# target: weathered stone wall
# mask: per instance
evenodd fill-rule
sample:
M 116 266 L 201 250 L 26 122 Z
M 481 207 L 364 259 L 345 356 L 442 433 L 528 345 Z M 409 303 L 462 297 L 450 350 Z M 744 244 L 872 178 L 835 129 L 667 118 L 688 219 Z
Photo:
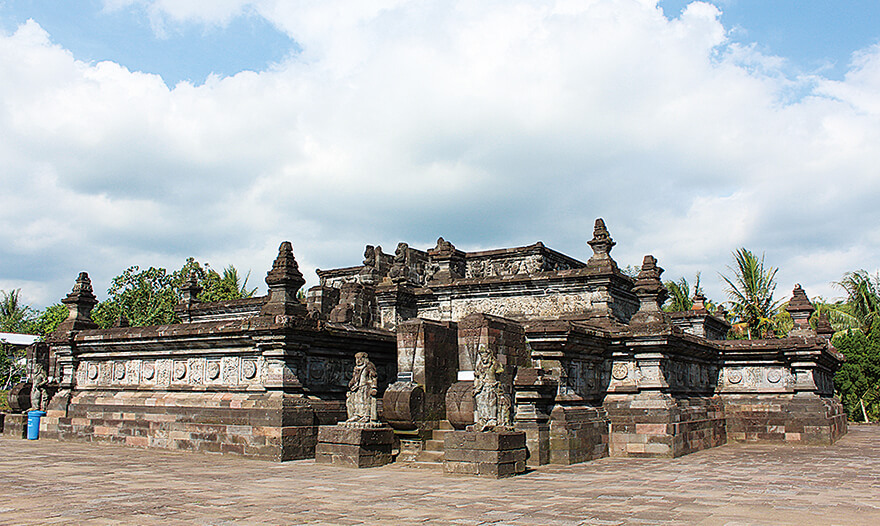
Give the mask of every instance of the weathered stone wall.
M 830 445 L 847 432 L 847 419 L 841 403 L 836 399 L 811 395 L 747 394 L 735 394 L 722 397 L 728 424 L 728 438 L 732 441 L 765 442 L 781 442 L 810 445 Z
M 724 408 L 720 401 L 712 397 L 675 397 L 661 393 L 642 393 L 633 395 L 625 394 L 608 395 L 604 405 L 611 419 L 610 452 L 611 456 L 654 457 L 675 457 L 724 444 L 727 440 Z
M 52 405 L 41 423 L 41 436 L 63 440 L 112 442 L 133 446 L 236 454 L 278 461 L 313 457 L 319 424 L 334 423 L 346 415 L 342 402 L 317 402 L 277 392 L 187 392 L 90 390 L 74 393 L 66 406 Z
M 609 420 L 608 415 L 604 408 L 584 405 L 573 407 L 558 405 L 551 412 L 549 432 L 549 462 L 555 464 L 572 464 L 609 456 Z

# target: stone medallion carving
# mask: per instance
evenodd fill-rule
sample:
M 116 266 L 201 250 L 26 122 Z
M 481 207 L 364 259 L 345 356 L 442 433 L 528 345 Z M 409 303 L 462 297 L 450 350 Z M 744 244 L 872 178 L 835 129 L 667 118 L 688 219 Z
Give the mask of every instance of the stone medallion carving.
M 621 380 L 625 379 L 628 375 L 628 366 L 624 363 L 615 363 L 612 368 L 612 372 L 611 373 L 613 378 L 617 380 Z
M 770 370 L 767 374 L 767 378 L 770 383 L 777 383 L 781 380 L 782 376 L 781 372 L 777 370 Z
M 96 380 L 98 377 L 99 373 L 99 369 L 97 365 L 95 364 L 89 364 L 88 367 L 88 378 L 91 380 Z
M 206 367 L 206 377 L 211 380 L 215 380 L 219 377 L 221 368 L 219 363 L 221 362 L 214 360 L 207 362 Z
M 325 363 L 321 360 L 314 360 L 310 361 L 309 368 L 309 373 L 310 379 L 314 382 L 320 382 L 324 380 L 325 374 Z
M 243 377 L 247 379 L 252 379 L 256 376 L 257 370 L 256 362 L 252 360 L 243 360 L 241 365 Z
M 142 368 L 142 375 L 144 379 L 148 380 L 152 380 L 155 375 L 155 366 L 151 363 L 145 363 Z
M 179 361 L 174 363 L 173 370 L 173 378 L 176 380 L 182 380 L 186 375 L 187 370 L 185 362 Z
M 728 379 L 731 384 L 737 384 L 741 382 L 743 378 L 743 377 L 741 372 L 737 370 L 732 370 L 734 371 L 730 371 L 728 375 Z
M 124 363 L 120 362 L 114 364 L 113 375 L 115 380 L 119 381 L 125 378 L 126 372 Z

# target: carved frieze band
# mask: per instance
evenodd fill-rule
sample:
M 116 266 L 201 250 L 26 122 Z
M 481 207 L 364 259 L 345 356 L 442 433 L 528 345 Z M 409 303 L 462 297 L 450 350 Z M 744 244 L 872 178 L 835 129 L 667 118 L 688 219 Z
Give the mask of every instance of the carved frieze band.
M 719 387 L 729 389 L 740 389 L 759 390 L 763 388 L 775 390 L 784 389 L 790 389 L 795 384 L 795 378 L 789 369 L 777 366 L 746 366 L 744 367 L 723 367 L 719 375 Z
M 84 360 L 79 363 L 76 373 L 76 383 L 81 386 L 132 386 L 159 387 L 188 385 L 193 386 L 244 386 L 261 384 L 266 374 L 266 363 L 263 357 L 247 357 L 226 356 L 220 357 L 115 360 L 99 361 Z

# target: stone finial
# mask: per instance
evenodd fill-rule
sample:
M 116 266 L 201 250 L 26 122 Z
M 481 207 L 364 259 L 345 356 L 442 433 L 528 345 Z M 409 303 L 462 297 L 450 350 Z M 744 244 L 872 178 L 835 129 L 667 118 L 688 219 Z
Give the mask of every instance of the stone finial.
M 130 323 L 128 319 L 124 314 L 120 314 L 114 322 L 112 326 L 114 328 L 122 328 L 129 327 Z
M 269 289 L 268 301 L 264 304 L 261 310 L 261 315 L 266 316 L 305 314 L 306 310 L 297 297 L 297 292 L 305 283 L 294 256 L 292 246 L 289 241 L 285 241 L 280 244 L 278 255 L 273 263 L 273 268 L 269 270 L 265 279 Z
M 634 287 L 632 289 L 639 299 L 640 303 L 639 311 L 631 318 L 631 325 L 665 324 L 669 321 L 660 307 L 669 293 L 660 280 L 663 269 L 657 265 L 657 260 L 651 255 L 646 255 Z
M 614 269 L 618 268 L 610 255 L 611 250 L 616 244 L 611 237 L 602 218 L 597 218 L 594 227 L 593 238 L 587 242 L 593 250 L 593 255 L 588 259 L 588 267 L 597 267 L 609 265 Z
M 187 279 L 181 287 L 182 297 L 182 303 L 189 305 L 198 302 L 198 295 L 201 293 L 202 289 L 198 282 L 198 277 L 196 271 L 192 270 Z
M 725 320 L 726 320 L 726 316 L 727 314 L 726 310 L 722 304 L 719 304 L 714 314 L 714 316 L 720 319 Z
M 435 247 L 427 251 L 428 256 L 433 269 L 429 272 L 428 281 L 433 282 L 448 281 L 463 278 L 466 273 L 465 253 L 456 249 L 453 244 L 440 237 Z
M 696 292 L 692 299 L 693 303 L 692 310 L 696 312 L 708 312 L 705 306 L 706 298 L 701 292 Z
M 411 259 L 409 251 L 409 245 L 404 242 L 400 242 L 396 248 L 392 266 L 389 272 L 389 277 L 393 283 L 406 283 L 411 281 L 411 272 L 410 265 Z
M 80 272 L 78 277 L 72 290 L 61 302 L 68 306 L 69 314 L 67 319 L 57 326 L 56 332 L 60 332 L 76 330 L 84 330 L 97 328 L 97 324 L 91 319 L 91 312 L 93 308 L 98 302 L 94 294 L 89 276 L 86 272 Z
M 827 312 L 823 310 L 819 314 L 817 322 L 817 326 L 816 331 L 818 335 L 826 339 L 830 340 L 833 335 L 834 331 L 832 326 Z
M 376 251 L 374 245 L 366 245 L 364 253 L 364 258 L 362 264 L 366 267 L 376 267 Z
M 443 237 L 439 237 L 437 241 L 436 246 L 432 249 L 428 251 L 428 254 L 434 256 L 450 256 L 456 253 L 456 249 L 452 243 L 447 241 Z
M 596 258 L 599 259 L 609 259 L 611 250 L 616 244 L 611 237 L 602 218 L 597 218 L 594 225 L 593 238 L 588 243 L 593 250 L 594 254 L 590 259 Z
M 786 309 L 789 313 L 794 323 L 794 329 L 788 334 L 793 335 L 811 335 L 815 334 L 811 329 L 809 321 L 811 316 L 815 309 L 800 284 L 796 284 L 793 293 L 792 299 L 790 300 Z

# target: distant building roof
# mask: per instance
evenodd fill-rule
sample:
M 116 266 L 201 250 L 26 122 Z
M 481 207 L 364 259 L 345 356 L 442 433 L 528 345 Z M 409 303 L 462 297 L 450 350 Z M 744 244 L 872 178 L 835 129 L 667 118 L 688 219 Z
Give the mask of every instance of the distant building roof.
M 0 332 L 0 342 L 21 346 L 25 346 L 30 345 L 39 340 L 40 336 L 25 334 Z

